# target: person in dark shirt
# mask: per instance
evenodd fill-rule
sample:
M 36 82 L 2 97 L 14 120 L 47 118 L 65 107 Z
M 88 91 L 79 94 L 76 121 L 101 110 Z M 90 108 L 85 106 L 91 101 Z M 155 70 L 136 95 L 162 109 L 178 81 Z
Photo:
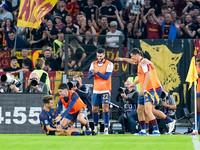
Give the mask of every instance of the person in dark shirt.
M 194 23 L 192 22 L 192 18 L 190 14 L 187 14 L 185 17 L 185 21 L 181 24 L 181 28 L 180 35 L 181 36 L 185 39 L 190 39 L 195 37 L 196 33 L 195 27 L 196 27 Z
M 99 30 L 100 28 L 99 33 L 99 35 L 106 35 L 109 30 L 110 30 L 108 26 L 108 21 L 106 16 L 101 16 L 100 25 Z M 104 45 L 106 40 L 105 41 L 105 37 L 101 36 L 98 36 L 98 41 L 100 45 Z
M 32 63 L 31 59 L 28 58 L 28 50 L 27 49 L 24 49 L 21 51 L 21 55 L 23 59 L 19 59 L 18 62 L 21 68 L 22 68 L 22 63 L 24 59 L 28 60 L 29 62 L 29 67 L 32 71 Z
M 11 63 L 11 67 L 6 68 L 2 69 L 0 69 L 0 72 L 7 71 L 11 71 L 9 72 L 14 71 L 21 69 L 18 67 L 17 66 L 18 60 L 16 56 L 12 56 L 11 58 L 11 62 L 9 63 Z
M 111 21 L 115 21 L 116 20 L 116 16 L 115 11 L 118 9 L 113 5 L 111 5 L 111 0 L 105 0 L 105 6 L 101 7 L 99 11 L 99 16 L 104 15 L 107 17 L 108 21 L 109 24 Z
M 56 71 L 60 70 L 60 67 L 57 61 L 53 58 L 51 56 L 52 53 L 51 52 L 49 49 L 46 49 L 44 53 L 44 59 L 45 61 L 49 61 L 50 63 L 51 72 L 52 71 Z
M 72 16 L 69 14 L 67 14 L 66 17 L 66 23 L 67 23 L 65 27 L 62 28 L 61 32 L 65 34 L 77 34 L 77 29 L 73 23 L 72 25 Z
M 44 41 L 46 45 L 53 47 L 53 42 L 57 37 L 58 30 L 56 29 L 52 20 L 50 18 L 47 23 L 48 29 L 46 29 L 43 31 L 44 35 L 44 37 L 45 41 Z
M 85 6 L 83 10 L 84 14 L 85 12 L 86 18 L 87 20 L 92 18 L 92 14 L 93 15 L 95 16 L 97 8 L 99 7 L 95 5 L 94 4 L 94 0 L 89 0 L 87 1 L 88 5 L 89 6 Z
M 29 42 L 32 48 L 40 48 L 44 46 L 43 37 L 43 32 L 45 29 L 45 27 L 43 27 L 47 24 L 42 24 L 44 25 L 37 28 L 38 29 L 33 29 L 31 32 L 31 36 L 32 34 L 31 38 L 30 42 Z
M 65 25 L 67 23 L 65 21 L 66 15 L 69 13 L 65 10 L 66 4 L 65 0 L 59 0 L 58 5 L 59 5 L 59 9 L 56 9 L 55 12 L 61 15 L 62 19 L 62 21 Z
M 77 87 L 76 85 L 72 90 L 74 91 L 78 93 L 78 94 L 82 100 L 87 106 L 87 115 L 88 119 L 92 118 L 92 105 L 91 107 L 92 93 L 90 87 L 87 85 L 82 83 L 82 78 L 80 77 L 82 76 L 77 75 L 73 76 L 73 81 L 77 81 L 79 82 L 79 86 Z
M 21 37 L 16 35 L 15 31 L 9 31 L 8 33 L 8 37 L 9 37 L 7 41 L 7 46 L 9 50 L 11 50 L 15 48 L 25 48 L 26 47 L 26 43 Z M 15 43 L 15 39 L 16 41 L 16 46 Z

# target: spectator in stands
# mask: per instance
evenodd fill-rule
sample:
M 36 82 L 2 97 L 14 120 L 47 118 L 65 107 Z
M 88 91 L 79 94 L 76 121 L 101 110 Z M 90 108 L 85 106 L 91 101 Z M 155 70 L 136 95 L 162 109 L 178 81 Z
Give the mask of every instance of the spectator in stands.
M 49 72 L 47 71 L 52 71 L 52 69 L 50 67 L 50 62 L 49 61 L 45 61 L 45 65 L 43 69 L 44 71 Z
M 149 0 L 144 0 L 144 4 L 143 9 L 144 7 L 143 14 L 144 15 L 146 15 L 148 13 L 149 9 L 151 9 L 152 8 L 150 4 L 151 1 Z
M 71 89 L 76 92 L 77 92 L 80 97 L 82 100 L 87 106 L 87 117 L 88 119 L 92 118 L 92 108 L 91 104 L 92 98 L 92 92 L 89 86 L 85 84 L 82 83 L 82 79 L 81 76 L 77 75 L 73 76 L 73 81 L 78 81 L 79 85 L 80 86 L 76 86 Z
M 81 67 L 82 63 L 85 59 L 87 55 L 86 54 L 84 50 L 80 45 L 77 40 L 73 39 L 75 40 L 73 40 L 70 42 L 70 46 L 71 46 L 74 52 L 75 57 L 78 62 L 77 63 L 78 67 Z
M 62 16 L 60 14 L 56 14 L 55 18 L 55 22 L 56 22 L 55 26 L 60 32 L 64 26 L 66 26 L 62 21 Z
M 57 37 L 58 38 L 54 40 L 53 45 L 53 52 L 55 56 L 61 51 L 61 47 L 63 42 L 65 42 L 64 38 L 64 34 L 62 32 L 58 32 Z
M 18 9 L 20 4 L 20 0 L 13 0 L 11 1 L 12 7 L 12 11 L 14 12 L 15 10 L 15 13 Z
M 92 18 L 87 20 L 87 26 L 89 27 L 93 26 L 96 32 L 100 31 L 99 30 L 99 27 L 97 25 L 95 19 L 94 21 L 94 16 L 92 16 Z
M 56 29 L 52 20 L 50 18 L 47 23 L 48 27 L 48 29 L 46 29 L 43 31 L 44 35 L 43 34 L 44 38 L 44 41 L 46 45 L 53 47 L 53 42 L 57 37 L 58 30 Z
M 188 15 L 185 15 L 185 21 L 181 24 L 181 28 L 180 35 L 178 36 L 182 37 L 181 36 L 185 39 L 194 38 L 196 34 L 195 27 L 195 26 L 192 22 L 192 18 L 190 14 L 186 14 Z
M 24 73 L 29 71 L 33 71 L 32 70 L 30 67 L 31 63 L 30 65 L 30 62 L 28 58 L 27 59 L 23 59 L 22 61 L 22 65 L 21 69 L 14 71 L 11 72 L 11 74 L 15 74 L 20 72 L 24 72 Z
M 169 9 L 168 9 L 167 5 L 163 5 L 161 8 L 161 12 L 162 16 L 165 16 L 165 14 L 169 13 Z
M 98 36 L 98 41 L 101 46 L 104 46 L 106 42 L 106 41 L 105 37 L 102 36 L 105 35 L 109 32 L 110 29 L 108 25 L 107 17 L 105 16 L 101 16 L 100 19 L 101 17 L 99 27 L 99 34 L 97 34 L 101 36 Z
M 75 58 L 73 49 L 69 46 L 68 49 L 68 71 L 72 71 L 75 67 L 76 69 L 76 58 Z M 63 43 L 62 47 L 62 51 L 60 53 L 60 58 L 62 59 L 61 64 L 61 70 L 64 71 L 65 67 L 65 59 L 66 61 L 65 56 L 65 46 Z
M 77 0 L 71 0 L 71 2 L 68 2 L 65 8 L 66 11 L 70 14 L 71 14 L 72 18 L 72 23 L 76 23 L 77 22 L 76 18 L 77 14 L 79 11 L 79 6 L 77 2 Z
M 163 39 L 177 39 L 178 37 L 178 32 L 180 32 L 180 30 L 179 26 L 175 26 L 177 25 L 172 21 L 172 18 L 170 14 L 169 13 L 165 14 L 165 21 L 160 21 L 156 16 L 154 12 L 156 11 L 153 9 L 150 10 L 152 15 L 153 15 L 154 20 L 161 26 L 162 26 L 163 35 L 162 36 Z
M 51 70 L 53 71 L 57 71 L 60 70 L 60 67 L 58 63 L 55 59 L 51 57 L 52 55 L 51 51 L 48 49 L 46 49 L 44 53 L 44 59 L 45 61 L 49 61 Z
M 6 9 L 7 7 L 7 11 L 12 12 L 13 11 L 11 2 L 9 1 L 11 0 L 1 0 L 0 3 L 0 5 L 7 4 Z M 18 0 L 14 0 L 16 1 Z
M 200 15 L 198 15 L 197 18 L 197 23 L 195 29 L 196 33 L 195 38 L 200 38 Z
M 62 27 L 64 28 L 60 31 L 64 34 L 77 34 L 78 36 L 78 32 L 77 27 L 76 25 L 72 23 L 72 16 L 69 14 L 67 14 L 66 17 L 66 23 L 67 23 L 65 27 Z
M 167 0 L 166 3 L 167 6 L 169 11 L 170 12 L 174 10 L 176 11 L 178 16 L 181 16 L 182 14 L 182 8 L 184 7 L 184 3 L 186 3 L 182 0 L 175 0 L 177 1 L 171 0 Z
M 188 1 L 186 2 L 187 4 L 183 10 L 182 11 L 183 14 L 188 14 L 192 11 L 194 10 L 194 6 L 192 2 Z
M 131 11 L 128 15 L 128 21 L 124 21 L 123 17 L 122 19 L 122 14 L 120 14 L 120 17 L 124 25 L 127 25 L 128 23 L 132 23 L 134 27 L 136 19 L 136 17 L 137 15 L 132 12 Z
M 16 49 L 14 50 L 24 48 L 26 47 L 26 43 L 20 36 L 16 35 L 15 31 L 9 31 L 8 33 L 8 37 L 9 37 L 7 41 L 7 48 L 5 47 L 4 49 L 10 49 L 8 50 Z
M 44 93 L 47 95 L 51 94 L 48 92 L 50 91 L 49 86 L 45 83 L 40 81 L 40 75 L 36 72 L 32 72 L 30 75 L 28 82 L 28 85 L 24 92 L 25 93 Z
M 118 9 L 113 5 L 111 4 L 111 0 L 105 0 L 105 6 L 102 6 L 99 11 L 99 16 L 102 16 L 103 15 L 107 17 L 108 21 L 109 24 L 111 21 L 115 21 L 116 20 L 116 16 L 115 11 Z
M 29 43 L 32 48 L 39 48 L 43 47 L 45 43 L 44 43 L 43 39 L 44 41 L 43 35 L 44 33 L 42 32 L 46 29 L 42 26 L 40 26 L 36 29 L 34 29 L 31 31 L 31 35 L 30 42 Z
M 97 43 L 97 38 L 95 32 L 96 34 L 96 32 L 93 26 L 91 26 L 91 30 L 87 30 L 85 34 L 85 38 L 84 36 L 82 42 L 82 47 L 83 47 L 88 58 L 88 56 L 95 56 L 96 49 Z M 92 33 L 91 31 L 92 29 Z M 91 58 L 93 57 L 89 57 Z
M 8 5 L 6 4 L 2 4 L 4 5 L 0 5 L 0 21 L 2 22 L 6 20 L 7 19 L 11 19 L 9 20 L 13 21 L 13 17 L 12 13 L 8 11 Z
M 137 108 L 136 109 L 138 98 L 139 93 L 133 88 L 130 87 L 130 85 L 134 82 L 128 81 L 127 80 L 124 84 L 126 89 L 125 91 L 121 91 L 117 96 L 116 101 L 121 102 L 122 102 L 123 108 L 124 113 L 118 118 L 118 121 L 129 131 L 133 134 L 137 132 L 136 127 L 136 121 L 138 121 Z
M 15 27 L 14 27 L 13 23 L 10 19 L 6 19 L 4 24 L 3 22 L 2 24 L 2 28 L 0 28 L 0 31 L 3 31 L 3 39 L 2 46 L 5 47 L 7 46 L 8 34 L 9 31 L 16 31 Z
M 60 9 L 56 9 L 56 13 L 60 14 L 62 17 L 62 21 L 65 25 L 66 24 L 65 17 L 66 19 L 66 15 L 69 13 L 65 10 L 66 4 L 65 0 L 59 0 L 58 4 L 59 8 Z
M 76 17 L 77 19 L 77 24 L 79 27 L 80 29 L 82 25 L 82 24 L 86 25 L 86 17 L 84 13 L 80 11 L 81 12 L 78 12 Z
M 193 22 L 196 22 L 196 19 L 197 17 L 200 13 L 199 7 L 198 6 L 194 6 L 194 9 L 192 13 L 191 12 L 192 16 Z
M 119 37 L 120 35 L 123 43 L 124 37 L 124 36 L 122 32 L 118 30 L 117 29 L 117 23 L 116 21 L 112 21 L 110 24 L 110 30 L 106 35 L 106 43 L 108 47 L 113 48 L 118 48 L 119 46 Z
M 43 69 L 45 65 L 45 60 L 41 58 L 38 58 L 35 62 L 35 70 L 32 71 L 32 73 L 36 73 L 35 72 L 39 74 L 39 81 L 47 84 L 49 87 L 50 89 L 50 80 L 47 72 L 43 70 Z M 30 79 L 30 76 L 29 77 Z M 50 92 L 51 94 L 51 91 Z
M 88 6 L 85 6 L 83 10 L 83 12 L 84 12 L 86 16 L 86 20 L 91 19 L 93 18 L 91 17 L 96 15 L 96 12 L 98 8 L 98 6 L 94 5 L 94 0 L 87 0 L 87 2 Z M 95 16 L 94 19 L 96 19 Z
M 143 23 L 146 25 L 147 33 L 147 39 L 160 39 L 162 33 L 162 29 L 160 25 L 156 23 L 152 15 L 151 14 L 151 9 L 149 9 L 149 10 L 146 14 L 142 19 Z M 148 18 L 148 19 L 145 18 L 149 17 Z
M 137 14 L 138 10 L 139 12 L 141 7 L 142 6 L 144 5 L 144 0 L 137 0 L 131 1 L 133 0 L 127 0 L 127 2 L 126 6 L 130 8 L 131 9 L 131 13 L 132 12 L 135 14 Z
M 24 61 L 26 59 L 28 62 L 29 60 L 29 67 L 32 71 L 32 63 L 31 59 L 28 58 L 28 50 L 27 49 L 23 49 L 21 52 L 22 59 L 19 59 L 18 62 L 20 66 L 21 68 L 22 66 L 23 59 Z M 26 64 L 27 64 L 27 63 L 26 62 Z
M 18 60 L 16 56 L 12 56 L 10 59 L 10 61 L 11 67 L 0 69 L 0 72 L 11 71 L 9 72 L 14 71 L 21 69 L 16 65 L 18 64 Z
M 127 24 L 124 29 L 124 34 L 125 38 L 124 43 L 123 43 L 126 48 L 127 45 L 127 39 L 130 38 L 134 38 L 133 29 L 133 24 L 131 23 L 127 23 Z
M 47 13 L 44 17 L 44 19 L 42 19 L 42 26 L 44 29 L 48 29 L 48 27 L 47 23 L 50 18 L 51 20 L 51 16 L 48 14 Z

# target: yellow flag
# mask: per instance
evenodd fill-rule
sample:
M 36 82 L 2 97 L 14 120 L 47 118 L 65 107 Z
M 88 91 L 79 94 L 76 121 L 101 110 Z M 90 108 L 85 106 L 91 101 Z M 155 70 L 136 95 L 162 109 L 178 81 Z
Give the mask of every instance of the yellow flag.
M 186 82 L 189 82 L 190 83 L 189 88 L 190 89 L 192 85 L 192 84 L 195 80 L 195 83 L 198 78 L 198 76 L 195 64 L 195 57 L 193 56 L 191 61 L 188 73 L 186 80 Z
M 19 13 L 18 15 L 17 26 L 20 27 L 27 27 L 38 28 L 40 25 L 44 16 L 54 7 L 58 0 L 21 0 L 20 3 Z

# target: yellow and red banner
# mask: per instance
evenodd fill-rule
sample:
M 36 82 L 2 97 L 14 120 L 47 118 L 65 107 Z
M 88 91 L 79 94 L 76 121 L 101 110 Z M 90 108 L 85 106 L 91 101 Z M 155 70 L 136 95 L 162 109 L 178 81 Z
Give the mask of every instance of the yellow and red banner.
M 19 11 L 17 25 L 19 27 L 27 27 L 38 28 L 40 25 L 44 16 L 54 7 L 58 0 L 21 0 L 20 2 L 20 6 Z

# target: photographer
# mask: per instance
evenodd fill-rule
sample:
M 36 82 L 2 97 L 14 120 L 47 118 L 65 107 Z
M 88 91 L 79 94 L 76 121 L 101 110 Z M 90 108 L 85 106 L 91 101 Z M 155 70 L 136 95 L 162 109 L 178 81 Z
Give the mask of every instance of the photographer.
M 0 93 L 21 93 L 21 92 L 19 88 L 21 84 L 20 80 L 19 79 L 15 79 L 13 75 L 9 74 L 4 74 L 1 76 L 0 87 Z
M 136 132 L 136 122 L 138 119 L 137 111 L 136 107 L 138 99 L 138 92 L 134 89 L 129 86 L 133 84 L 132 83 L 131 81 L 126 81 L 124 84 L 126 88 L 127 89 L 121 88 L 119 88 L 119 94 L 117 96 L 116 101 L 121 101 L 123 104 L 124 113 L 118 118 L 118 121 L 127 129 L 131 132 L 131 134 L 137 133 Z
M 177 118 L 176 117 L 175 115 L 176 109 L 176 105 L 175 100 L 173 95 L 171 95 L 168 93 L 164 91 L 162 91 L 161 98 L 159 104 L 154 108 L 157 109 L 161 111 L 166 115 L 173 119 Z M 158 120 L 157 118 L 160 133 L 163 134 L 163 133 L 168 132 L 168 128 L 166 126 L 166 121 L 163 119 L 158 118 Z
M 35 72 L 32 72 L 30 75 L 30 77 L 28 81 L 28 85 L 24 92 L 27 93 L 44 93 L 47 95 L 51 94 L 49 92 L 49 87 L 46 83 L 40 82 L 39 78 L 39 74 Z
M 72 90 L 78 93 L 78 94 L 82 100 L 87 106 L 87 115 L 88 119 L 92 118 L 92 105 L 91 107 L 92 93 L 90 87 L 84 84 L 82 84 L 82 79 L 79 75 L 75 75 L 74 77 L 73 75 L 73 81 L 78 81 L 78 82 L 77 86 L 74 86 Z

